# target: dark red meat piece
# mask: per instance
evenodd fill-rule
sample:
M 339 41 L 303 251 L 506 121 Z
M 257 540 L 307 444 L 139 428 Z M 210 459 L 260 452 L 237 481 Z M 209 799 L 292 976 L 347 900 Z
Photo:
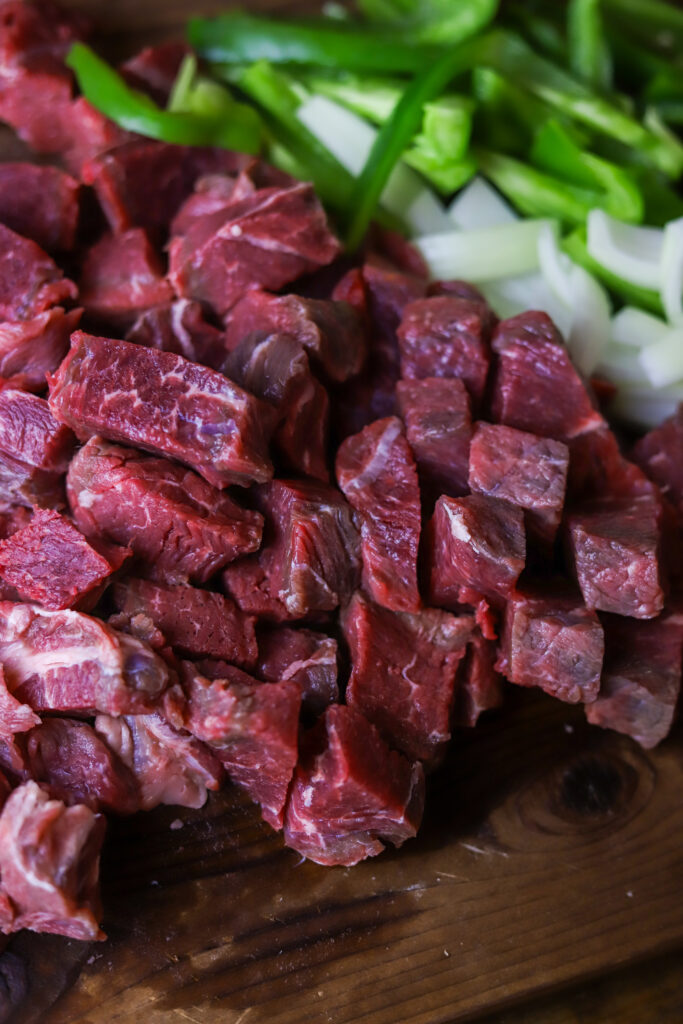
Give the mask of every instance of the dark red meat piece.
M 75 243 L 79 212 L 79 182 L 58 168 L 22 162 L 12 163 L 0 163 L 0 222 L 18 234 L 30 239 L 43 249 L 48 251 L 72 249 Z
M 0 500 L 21 504 L 61 507 L 64 503 L 63 475 L 67 468 L 74 441 L 71 431 L 53 417 L 45 400 L 26 392 L 8 388 L 0 391 Z
M 47 785 L 51 796 L 69 805 L 82 804 L 94 811 L 106 811 L 121 814 L 133 814 L 139 809 L 139 795 L 136 781 L 129 769 L 109 748 L 89 724 L 84 722 L 66 718 L 47 718 L 28 734 L 27 751 L 32 779 Z
M 414 301 L 405 307 L 397 333 L 400 351 L 401 374 L 404 379 L 421 379 L 429 377 L 450 377 L 462 379 L 472 398 L 473 403 L 478 406 L 483 396 L 489 369 L 490 351 L 486 320 L 482 318 L 481 304 L 450 296 L 435 296 Z
M 196 180 L 193 193 L 182 205 L 173 219 L 170 231 L 172 236 L 185 235 L 200 217 L 226 209 L 231 203 L 247 198 L 252 195 L 259 189 L 276 186 L 286 188 L 296 184 L 296 179 L 261 160 L 245 157 L 246 162 L 240 169 L 236 176 L 230 173 L 206 173 Z
M 83 38 L 88 33 L 89 21 L 75 10 L 67 10 L 50 0 L 3 0 L 0 12 L 0 65 L 4 70 L 40 59 L 48 66 L 58 67 L 62 64 L 73 42 Z
M 532 311 L 500 322 L 493 336 L 492 347 L 497 355 L 491 403 L 492 416 L 495 421 L 543 436 L 566 441 L 605 423 L 594 405 L 585 383 L 572 364 L 569 354 L 550 318 L 544 313 Z
M 260 489 L 259 501 L 266 518 L 268 540 L 257 557 L 230 565 L 223 575 L 224 586 L 244 611 L 277 620 L 296 619 L 331 611 L 346 601 L 357 585 L 360 567 L 360 545 L 352 510 L 338 491 L 330 486 L 310 481 L 276 480 Z
M 421 484 L 426 494 L 435 499 L 444 493 L 456 497 L 468 493 L 468 474 L 470 442 L 472 434 L 469 395 L 461 379 L 426 378 L 414 381 L 399 381 L 396 390 L 398 410 L 405 424 L 407 439 L 415 459 Z
M 545 544 L 552 544 L 560 523 L 564 503 L 570 450 L 563 443 L 504 426 L 480 422 L 475 425 L 470 450 L 469 473 L 469 485 L 472 491 L 505 500 L 524 509 L 527 528 Z
M 372 423 L 359 434 L 346 439 L 338 450 L 336 462 L 337 480 L 349 502 L 360 514 L 363 567 L 363 585 L 374 600 L 385 607 L 399 611 L 415 611 L 421 606 L 417 583 L 417 559 L 421 521 L 420 496 L 415 463 L 400 420 L 394 416 Z
M 295 295 L 276 296 L 260 290 L 248 291 L 232 309 L 227 319 L 226 336 L 228 348 L 233 349 L 248 335 L 255 331 L 288 335 L 305 348 L 311 359 L 330 381 L 343 381 L 359 373 L 364 364 L 366 340 L 363 323 L 356 311 L 346 302 L 306 298 Z
M 100 586 L 122 562 L 128 552 L 122 551 L 123 558 L 113 564 L 90 544 L 68 519 L 54 511 L 38 509 L 30 523 L 0 543 L 0 575 L 5 582 L 15 587 L 23 599 L 36 602 L 51 610 L 57 610 L 75 607 L 89 594 Z
M 258 674 L 268 682 L 293 681 L 300 687 L 303 709 L 317 715 L 323 712 L 326 706 L 337 701 L 339 696 L 337 654 L 337 642 L 332 637 L 307 629 L 295 629 L 280 627 L 262 632 L 259 637 Z
M 130 578 L 116 584 L 113 589 L 114 602 L 119 610 L 128 616 L 145 615 L 154 622 L 169 644 L 188 654 L 222 659 L 248 667 L 255 665 L 258 654 L 252 617 L 246 616 L 228 599 L 220 594 L 184 585 L 171 586 L 140 579 Z
M 196 736 L 209 743 L 225 767 L 232 781 L 242 786 L 253 800 L 260 804 L 263 817 L 272 827 L 278 829 L 282 827 L 284 806 L 297 758 L 298 742 L 298 722 L 302 695 L 296 682 L 260 683 L 241 672 L 228 666 L 226 678 L 210 681 L 191 668 L 186 672 L 184 681 L 188 698 L 187 726 Z
M 141 713 L 153 707 L 172 680 L 167 664 L 141 641 L 112 629 L 99 620 L 75 611 L 48 612 L 37 605 L 0 602 L 0 658 L 9 690 L 17 699 L 28 704 L 35 710 L 91 713 L 95 710 L 110 714 Z
M 9 691 L 6 684 L 3 670 L 0 665 L 0 734 L 4 739 L 8 739 L 16 733 L 28 731 L 40 723 L 40 718 L 29 706 L 18 701 Z
M 71 174 L 80 179 L 83 166 L 89 161 L 132 140 L 139 140 L 139 137 L 123 129 L 90 104 L 83 96 L 62 105 L 62 118 L 64 122 L 59 147 L 62 160 Z
M 346 701 L 375 725 L 386 742 L 412 760 L 421 760 L 431 767 L 441 760 L 450 737 L 457 670 L 472 632 L 473 622 L 471 615 L 458 617 L 433 609 L 425 609 L 416 614 L 395 613 L 370 602 L 358 592 L 344 612 L 343 621 L 344 634 L 351 653 L 352 670 L 346 692 Z
M 658 495 L 658 489 L 647 477 L 641 468 L 625 458 L 620 449 L 617 439 L 605 422 L 596 428 L 569 440 L 570 459 L 567 488 L 567 500 L 574 503 L 593 499 L 598 494 L 605 498 L 617 499 Z
M 675 414 L 640 439 L 633 449 L 632 456 L 635 462 L 642 468 L 649 478 L 660 487 L 663 494 L 673 503 L 680 513 L 683 512 L 683 404 Z
M 475 630 L 470 641 L 457 681 L 455 713 L 455 725 L 474 728 L 482 712 L 500 707 L 503 702 L 503 679 L 495 669 L 496 655 L 496 644 L 483 636 L 479 630 Z
M 82 310 L 77 309 L 66 312 L 61 307 L 54 307 L 29 320 L 0 322 L 0 379 L 9 380 L 20 389 L 37 392 L 44 390 L 47 386 L 46 375 L 55 371 L 67 353 L 71 334 L 78 326 Z
M 105 829 L 105 818 L 82 805 L 67 807 L 59 800 L 52 800 L 34 781 L 28 781 L 15 790 L 7 800 L 0 816 L 0 869 L 1 883 L 0 929 L 8 934 L 26 928 L 34 931 L 49 932 L 81 940 L 102 940 L 106 937 L 97 926 L 102 913 L 99 895 L 99 857 Z
M 65 278 L 62 272 L 48 255 L 34 242 L 17 234 L 9 228 L 0 223 L 0 320 L 29 320 L 53 306 L 76 299 L 77 291 L 73 282 Z
M 603 631 L 595 612 L 584 607 L 579 594 L 548 586 L 518 591 L 507 602 L 499 660 L 496 667 L 512 682 L 524 686 L 538 686 L 552 696 L 571 703 L 593 701 L 598 694 L 604 649 Z
M 223 368 L 227 376 L 255 396 L 268 402 L 276 408 L 280 422 L 275 432 L 274 440 L 287 465 L 293 470 L 324 481 L 328 481 L 327 453 L 329 402 L 325 388 L 311 373 L 306 352 L 298 342 L 286 335 L 254 333 L 245 337 L 230 354 Z
M 124 341 L 95 337 L 78 331 L 73 335 L 70 353 L 50 380 L 50 408 L 57 418 L 71 426 L 82 441 L 98 433 L 108 439 L 134 445 L 191 465 L 210 483 L 220 487 L 266 480 L 273 474 L 267 454 L 267 439 L 272 427 L 273 411 L 218 373 L 173 354 L 149 349 Z
M 674 611 L 649 622 L 637 622 L 617 616 L 607 615 L 602 618 L 605 634 L 605 657 L 598 699 L 585 707 L 588 722 L 630 735 L 646 749 L 651 749 L 664 739 L 671 728 L 681 687 L 681 657 L 683 641 L 683 617 Z
M 5 540 L 18 530 L 25 526 L 30 522 L 33 512 L 24 506 L 11 504 L 4 504 L 0 506 L 0 539 Z
M 25 781 L 31 777 L 25 747 L 20 737 L 13 735 L 4 736 L 0 734 L 0 767 L 14 782 Z M 36 724 L 40 723 L 40 718 L 36 715 Z
M 340 251 L 339 243 L 330 232 L 324 212 L 310 185 L 298 183 L 289 187 L 263 188 L 217 212 L 197 219 L 186 235 L 172 240 L 170 247 L 170 279 L 179 296 L 194 298 L 206 303 L 220 315 L 227 313 L 247 290 L 257 288 L 278 289 L 303 274 L 330 263 Z
M 138 227 L 116 235 L 105 235 L 84 254 L 79 285 L 79 299 L 90 320 L 105 328 L 121 329 L 129 327 L 144 310 L 169 303 L 173 297 L 172 288 L 164 277 L 162 264 L 145 231 Z
M 197 362 L 217 370 L 222 369 L 226 353 L 224 333 L 206 321 L 200 304 L 190 300 L 180 299 L 172 303 L 158 306 L 141 313 L 126 335 L 126 340 L 148 347 L 175 353 L 192 362 Z
M 172 41 L 146 47 L 123 63 L 120 68 L 120 72 L 132 87 L 144 92 L 160 105 L 166 107 L 174 82 L 183 60 L 190 52 L 189 46 L 183 42 Z
M 223 777 L 222 767 L 208 747 L 186 732 L 173 727 L 163 718 L 156 714 L 148 715 L 137 714 L 118 718 L 98 714 L 95 724 L 96 731 L 132 772 L 138 784 L 141 809 L 148 810 L 161 804 L 167 804 L 198 808 L 206 802 L 208 790 L 219 790 Z
M 431 602 L 438 606 L 456 608 L 461 603 L 473 603 L 467 591 L 482 595 L 497 603 L 511 594 L 524 567 L 526 550 L 523 511 L 507 502 L 483 495 L 474 494 L 460 498 L 441 497 L 436 504 L 430 532 L 431 578 Z
M 476 304 L 479 310 L 486 335 L 490 336 L 497 323 L 498 319 L 481 292 L 473 284 L 457 279 L 433 281 L 428 287 L 426 296 L 448 296 L 460 299 L 464 299 Z
M 411 762 L 387 746 L 374 726 L 356 708 L 332 705 L 302 741 L 302 749 L 286 811 L 284 834 L 286 844 L 311 860 L 324 865 L 351 865 L 382 852 L 387 841 L 399 847 L 406 839 L 414 837 L 421 821 L 424 802 L 424 775 L 420 764 Z
M 568 520 L 568 541 L 572 565 L 587 607 L 635 618 L 655 618 L 664 606 L 659 560 L 661 537 L 661 506 L 647 496 L 639 499 L 596 502 L 590 506 L 572 512 Z
M 164 580 L 176 583 L 188 579 L 201 584 L 237 556 L 257 550 L 261 542 L 263 520 L 260 513 L 243 509 L 224 493 L 218 491 L 192 472 L 167 460 L 144 455 L 132 449 L 111 445 L 94 437 L 74 457 L 69 467 L 67 489 L 70 506 L 77 526 L 87 537 L 99 537 L 130 548 Z

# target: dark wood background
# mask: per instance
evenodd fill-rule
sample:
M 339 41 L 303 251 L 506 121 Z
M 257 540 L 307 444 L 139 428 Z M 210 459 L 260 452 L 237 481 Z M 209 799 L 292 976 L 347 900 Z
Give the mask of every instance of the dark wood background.
M 430 780 L 425 823 L 417 840 L 353 869 L 327 869 L 302 861 L 259 818 L 256 808 L 231 788 L 196 813 L 172 807 L 112 823 L 102 867 L 108 943 L 91 945 L 23 932 L 0 958 L 0 973 L 15 978 L 16 1022 L 60 1024 L 167 1024 L 439 1024 L 478 1019 L 505 1024 L 676 1024 L 683 1019 L 683 735 L 681 727 L 657 751 L 645 754 L 631 740 L 588 727 L 580 710 L 511 687 L 504 714 L 493 715 L 474 732 L 458 734 L 446 765 Z M 188 14 L 221 10 L 221 0 L 71 0 L 96 18 L 110 53 L 119 56 L 152 39 L 178 35 Z M 243 6 L 290 12 L 310 9 L 312 5 L 271 1 Z

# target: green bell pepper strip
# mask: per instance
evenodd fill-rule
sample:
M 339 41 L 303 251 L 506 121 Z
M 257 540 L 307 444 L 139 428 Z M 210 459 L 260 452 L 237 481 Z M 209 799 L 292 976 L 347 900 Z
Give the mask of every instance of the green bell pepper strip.
M 475 35 L 493 20 L 499 5 L 499 0 L 433 0 L 357 0 L 357 5 L 362 14 L 372 21 L 388 24 L 410 33 L 410 37 L 419 43 L 433 43 L 443 45 L 456 45 Z
M 607 91 L 612 85 L 612 64 L 611 55 L 605 39 L 600 7 L 600 0 L 570 0 L 567 9 L 567 34 L 569 67 L 576 76 L 587 84 L 599 91 Z
M 104 62 L 87 46 L 81 43 L 74 43 L 65 62 L 74 72 L 83 95 L 95 107 L 126 130 L 170 143 L 185 145 L 215 146 L 255 154 L 260 151 L 262 140 L 262 125 L 255 109 L 233 101 L 226 102 L 218 117 L 185 112 L 162 110 L 149 97 L 129 87 L 117 72 Z
M 431 65 L 440 52 L 439 48 L 416 45 L 414 41 L 388 31 L 347 25 L 330 19 L 321 19 L 316 22 L 287 22 L 252 16 L 238 12 L 231 12 L 213 19 L 195 18 L 188 23 L 188 38 L 191 45 L 201 56 L 213 62 L 226 63 L 249 63 L 260 60 L 278 63 L 312 65 L 351 71 L 368 71 L 372 73 L 414 73 Z
M 506 3 L 503 13 L 507 21 L 539 50 L 559 64 L 565 65 L 567 61 L 567 45 L 564 32 L 564 26 L 561 21 L 556 22 L 532 9 L 532 4 L 527 3 Z M 546 15 L 549 7 L 546 0 L 545 7 Z
M 683 47 L 683 10 L 679 6 L 658 0 L 603 0 L 606 13 L 620 29 L 630 29 L 640 41 L 656 48 L 668 49 L 679 53 Z
M 481 171 L 513 204 L 520 212 L 529 217 L 552 217 L 570 225 L 583 224 L 592 208 L 599 205 L 600 195 L 596 191 L 580 187 L 558 179 L 512 157 L 475 147 L 475 152 Z
M 659 294 L 655 291 L 635 285 L 614 274 L 595 261 L 588 252 L 586 244 L 586 228 L 578 228 L 561 241 L 561 247 L 566 254 L 604 284 L 617 298 L 627 305 L 633 305 L 650 311 L 661 317 L 665 315 Z

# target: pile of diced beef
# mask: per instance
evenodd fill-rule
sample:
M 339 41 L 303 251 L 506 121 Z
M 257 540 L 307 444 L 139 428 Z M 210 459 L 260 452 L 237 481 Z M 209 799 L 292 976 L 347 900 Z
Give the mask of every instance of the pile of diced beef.
M 505 680 L 585 706 L 588 719 L 654 747 L 671 727 L 680 686 L 683 614 L 677 603 L 683 487 L 683 412 L 641 441 L 627 460 L 548 316 L 534 311 L 500 323 L 476 289 L 459 281 L 430 283 L 419 256 L 398 237 L 375 230 L 358 259 L 345 256 L 311 187 L 236 153 L 166 145 L 124 133 L 75 94 L 63 53 L 84 27 L 50 4 L 0 4 L 0 114 L 37 153 L 54 157 L 55 165 L 0 165 L 0 795 L 0 928 L 50 931 L 79 938 L 99 938 L 98 861 L 106 814 L 128 814 L 164 803 L 198 807 L 227 780 L 245 789 L 287 844 L 317 863 L 350 865 L 415 835 L 423 809 L 425 773 L 439 765 L 453 732 L 502 702 Z M 144 51 L 122 68 L 129 81 L 163 102 L 185 51 L 167 46 Z

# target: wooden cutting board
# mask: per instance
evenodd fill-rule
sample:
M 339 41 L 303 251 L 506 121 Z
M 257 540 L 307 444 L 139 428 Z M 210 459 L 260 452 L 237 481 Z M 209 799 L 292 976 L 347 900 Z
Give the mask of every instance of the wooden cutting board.
M 9 971 L 16 980 L 17 1022 L 163 1024 L 443 1024 L 501 1012 L 505 1008 L 683 945 L 683 729 L 654 752 L 645 753 L 628 739 L 588 727 L 580 710 L 510 687 L 505 712 L 456 737 L 448 762 L 429 782 L 426 818 L 418 839 L 352 869 L 327 869 L 300 860 L 260 819 L 255 807 L 230 788 L 197 813 L 170 807 L 111 823 L 102 869 L 108 943 L 91 945 L 24 933 L 14 938 L 0 960 L 0 984 Z M 177 34 L 185 18 L 198 9 L 187 0 L 81 0 L 72 4 L 98 17 L 111 51 L 119 54 L 143 41 Z M 667 960 L 667 984 L 683 1019 L 683 980 L 676 957 Z M 300 12 L 306 5 L 271 2 L 246 6 Z M 601 1021 L 587 1007 L 585 1016 L 553 1016 L 553 1020 Z M 201 0 L 202 11 L 220 10 L 220 0 Z M 524 1020 L 548 1021 L 550 1011 L 540 1009 Z M 663 1020 L 645 1009 L 637 1024 Z

